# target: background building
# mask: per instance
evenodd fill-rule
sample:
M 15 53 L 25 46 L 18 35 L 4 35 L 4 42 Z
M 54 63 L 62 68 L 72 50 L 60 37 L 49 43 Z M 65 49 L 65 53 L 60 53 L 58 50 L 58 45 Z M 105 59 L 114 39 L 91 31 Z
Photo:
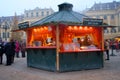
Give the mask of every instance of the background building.
M 32 10 L 25 10 L 23 14 L 23 15 L 16 16 L 18 15 L 15 14 L 14 16 L 0 17 L 0 39 L 1 37 L 3 41 L 9 41 L 10 38 L 13 38 L 13 36 L 12 32 L 11 32 L 13 28 L 17 29 L 18 26 L 15 25 L 23 22 L 28 21 L 31 23 L 41 19 L 45 17 L 54 13 L 54 11 L 50 8 L 41 9 L 37 7 L 38 8 L 36 8 Z M 21 31 L 21 35 L 23 36 L 17 36 L 22 38 L 20 39 L 26 39 L 26 36 L 24 31 Z M 19 34 L 13 33 L 17 35 Z
M 96 18 L 103 19 L 103 22 L 109 25 L 113 26 L 117 26 L 118 27 L 108 28 L 104 30 L 105 36 L 105 38 L 114 38 L 114 37 L 119 35 L 120 29 L 120 2 L 112 1 L 114 2 L 102 3 L 96 3 L 90 8 L 85 11 L 85 15 L 86 15 L 92 18 Z
M 51 8 L 46 8 L 42 9 L 37 7 L 35 9 L 31 10 L 25 10 L 24 13 L 24 18 L 22 22 L 30 21 L 29 22 L 30 24 L 45 17 L 50 15 L 54 13 L 53 9 Z M 26 39 L 26 35 L 25 32 L 22 31 L 23 37 L 21 38 Z
M 9 41 L 9 40 L 11 37 L 11 29 L 14 24 L 14 18 L 15 16 L 10 16 L 6 17 L 0 17 L 0 39 L 1 37 L 3 41 Z M 23 20 L 23 16 L 16 16 L 17 17 L 18 21 L 22 21 Z
M 43 18 L 54 13 L 54 11 L 50 8 L 41 9 L 37 7 L 38 8 L 36 8 L 32 10 L 25 10 L 24 13 L 24 21 L 34 22 Z

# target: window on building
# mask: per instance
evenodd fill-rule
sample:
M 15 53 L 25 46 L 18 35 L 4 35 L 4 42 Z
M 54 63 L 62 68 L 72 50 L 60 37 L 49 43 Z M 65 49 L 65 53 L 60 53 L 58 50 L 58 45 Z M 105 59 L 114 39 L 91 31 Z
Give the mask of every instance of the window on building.
M 109 33 L 109 31 L 110 30 L 106 29 L 105 28 L 104 33 Z
M 40 16 L 39 15 L 38 11 L 37 13 L 36 11 L 36 17 Z
M 9 32 L 7 32 L 7 38 L 9 38 Z
M 44 12 L 42 11 L 41 15 L 44 16 Z
M 47 15 L 49 15 L 49 11 L 47 11 Z
M 31 14 L 31 17 L 33 17 L 33 11 Z
M 111 33 L 116 33 L 116 29 L 115 28 L 111 28 Z
M 107 17 L 108 16 L 104 15 L 104 19 L 107 19 Z
M 101 16 L 96 16 L 97 19 L 101 18 L 99 17 Z
M 111 19 L 114 19 L 114 15 L 111 15 Z
M 1 37 L 6 38 L 5 32 L 3 32 L 3 36 Z
M 28 17 L 28 13 L 26 13 L 26 17 Z

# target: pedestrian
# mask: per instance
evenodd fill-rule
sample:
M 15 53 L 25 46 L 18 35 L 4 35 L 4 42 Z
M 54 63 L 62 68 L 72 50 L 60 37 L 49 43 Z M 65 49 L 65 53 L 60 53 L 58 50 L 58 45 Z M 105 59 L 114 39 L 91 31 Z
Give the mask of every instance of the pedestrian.
M 15 53 L 17 58 L 19 58 L 19 57 L 20 45 L 18 41 L 15 41 Z
M 120 52 L 120 41 L 118 41 L 119 50 Z
M 22 57 L 25 57 L 26 48 L 26 44 L 25 41 L 21 41 L 20 45 L 20 49 L 21 51 Z
M 116 52 L 119 52 L 119 45 L 118 40 L 115 40 L 115 44 Z
M 4 51 L 4 46 L 2 40 L 0 40 L 0 64 L 2 64 Z
M 7 58 L 6 62 L 6 66 L 10 65 L 14 62 L 15 50 L 15 43 L 12 38 L 9 43 L 8 41 L 5 45 L 5 48 L 6 60 Z
M 109 60 L 109 53 L 110 45 L 108 39 L 106 39 L 104 45 L 105 50 L 107 58 L 105 59 L 108 60 Z

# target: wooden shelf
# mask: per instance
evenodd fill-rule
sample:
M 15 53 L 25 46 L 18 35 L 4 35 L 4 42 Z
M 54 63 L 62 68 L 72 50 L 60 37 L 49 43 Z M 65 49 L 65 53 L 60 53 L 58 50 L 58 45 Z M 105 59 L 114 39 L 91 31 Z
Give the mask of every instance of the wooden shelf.
M 37 46 L 33 47 L 32 46 L 30 47 L 26 47 L 26 49 L 37 49 L 46 48 L 50 49 L 51 48 L 56 48 L 56 46 L 41 46 L 35 47 Z

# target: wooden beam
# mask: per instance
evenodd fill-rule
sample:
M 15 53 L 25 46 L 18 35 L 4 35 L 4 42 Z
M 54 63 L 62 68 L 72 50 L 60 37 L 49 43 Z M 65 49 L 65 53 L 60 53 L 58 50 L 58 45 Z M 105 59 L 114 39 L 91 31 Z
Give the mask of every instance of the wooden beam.
M 57 46 L 56 53 L 56 68 L 58 72 L 59 70 L 59 26 L 57 24 L 56 29 L 56 48 Z
M 104 50 L 104 28 L 102 28 L 102 50 Z

